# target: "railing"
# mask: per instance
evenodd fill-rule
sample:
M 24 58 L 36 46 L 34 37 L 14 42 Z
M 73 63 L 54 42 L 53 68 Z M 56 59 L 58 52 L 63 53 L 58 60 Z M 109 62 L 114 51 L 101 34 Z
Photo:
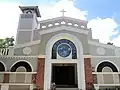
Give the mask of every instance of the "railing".
M 22 84 L 33 84 L 35 81 L 36 72 L 0 72 L 0 83 L 4 83 L 17 84 L 15 83 Z
M 14 47 L 12 46 L 8 48 L 0 48 L 0 56 L 3 56 L 6 55 L 4 56 L 9 55 L 13 55 L 14 49 Z
M 1 48 L 0 51 L 0 55 L 8 55 L 9 49 L 7 48 Z
M 86 30 L 88 30 L 87 26 L 86 25 L 86 24 L 81 25 L 80 23 L 73 23 L 72 21 L 68 22 L 67 22 L 63 20 L 64 21 L 53 22 L 45 23 L 41 23 L 40 29 L 42 29 L 54 27 L 63 25 L 70 26 L 83 29 Z
M 94 84 L 120 84 L 120 72 L 93 72 Z

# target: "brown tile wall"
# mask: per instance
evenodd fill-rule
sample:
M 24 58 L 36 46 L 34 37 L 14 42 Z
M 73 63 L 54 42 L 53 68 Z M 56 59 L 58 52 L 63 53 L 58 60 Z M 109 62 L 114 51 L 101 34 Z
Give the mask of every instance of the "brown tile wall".
M 85 80 L 86 86 L 86 90 L 91 90 L 93 87 L 93 79 L 92 72 L 91 59 L 89 58 L 84 58 L 85 70 Z
M 45 62 L 45 58 L 38 58 L 38 68 L 36 78 L 36 84 L 37 88 L 41 88 L 39 89 L 42 90 L 44 86 L 44 68 Z

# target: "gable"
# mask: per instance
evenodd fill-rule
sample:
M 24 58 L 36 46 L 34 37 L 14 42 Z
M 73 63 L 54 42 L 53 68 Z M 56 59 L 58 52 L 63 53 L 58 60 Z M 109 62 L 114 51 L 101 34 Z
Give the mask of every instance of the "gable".
M 40 27 L 38 28 L 40 28 L 40 32 L 42 32 L 39 34 L 43 34 L 56 31 L 63 30 L 65 29 L 69 31 L 75 31 L 73 32 L 83 33 L 87 34 L 89 30 L 87 27 L 87 22 L 85 21 L 80 20 L 66 17 L 59 17 L 57 18 L 46 20 L 39 22 L 40 23 Z
M 63 30 L 75 32 L 81 34 L 86 34 L 87 35 L 89 31 L 88 30 L 80 29 L 69 26 L 64 25 L 60 25 L 60 26 L 49 28 L 44 29 L 39 31 L 40 36 L 41 35 L 50 33 L 54 32 L 63 31 Z

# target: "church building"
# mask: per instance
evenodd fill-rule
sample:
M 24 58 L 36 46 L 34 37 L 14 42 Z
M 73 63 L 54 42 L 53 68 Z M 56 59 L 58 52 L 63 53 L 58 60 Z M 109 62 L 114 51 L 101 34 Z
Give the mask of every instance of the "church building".
M 38 6 L 19 6 L 22 12 L 20 15 L 19 20 L 16 37 L 15 45 L 8 48 L 1 48 L 0 51 L 0 90 L 51 90 L 52 83 L 55 83 L 56 87 L 56 90 L 94 90 L 92 89 L 99 90 L 118 90 L 120 87 L 120 72 L 119 74 L 120 66 L 120 47 L 116 47 L 115 45 L 99 43 L 99 39 L 92 39 L 92 29 L 87 27 L 88 21 L 73 18 L 64 16 L 64 10 L 60 12 L 62 12 L 63 16 L 40 21 L 36 18 L 41 17 L 41 15 Z

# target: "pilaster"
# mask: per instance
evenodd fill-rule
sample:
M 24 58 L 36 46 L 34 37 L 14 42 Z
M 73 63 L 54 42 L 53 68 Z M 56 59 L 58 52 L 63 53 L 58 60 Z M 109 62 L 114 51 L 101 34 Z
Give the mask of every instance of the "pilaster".
M 7 84 L 2 84 L 1 86 L 1 90 L 9 90 L 9 85 Z
M 44 70 L 45 58 L 38 58 L 38 68 L 36 78 L 36 86 L 42 90 L 44 86 Z
M 84 63 L 85 67 L 84 65 L 85 69 L 85 78 L 86 86 L 86 90 L 92 89 L 93 87 L 93 82 L 92 69 L 91 62 L 91 58 L 84 58 Z
M 33 90 L 33 85 L 30 85 L 30 90 Z

